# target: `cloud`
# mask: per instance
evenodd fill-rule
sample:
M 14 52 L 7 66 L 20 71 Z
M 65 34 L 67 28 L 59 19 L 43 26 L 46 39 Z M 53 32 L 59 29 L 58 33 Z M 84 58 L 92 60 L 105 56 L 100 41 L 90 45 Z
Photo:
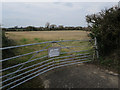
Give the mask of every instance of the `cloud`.
M 92 14 L 100 12 L 100 11 L 105 9 L 106 7 L 108 9 L 109 8 L 116 5 L 118 3 L 105 2 L 107 3 L 101 3 L 97 2 L 99 3 L 92 3 L 89 7 L 88 9 L 87 7 L 87 10 L 88 14 Z
M 85 17 L 88 14 L 96 13 L 100 11 L 100 10 L 105 8 L 106 7 L 112 7 L 110 6 L 117 4 L 115 3 L 89 3 L 67 2 L 46 2 L 36 3 L 38 2 L 32 3 L 29 2 L 25 3 L 18 3 L 12 2 L 10 3 L 3 3 L 2 16 L 3 14 L 3 23 L 5 27 L 16 26 L 14 25 L 23 26 L 33 25 L 36 26 L 44 26 L 46 22 L 54 23 L 55 24 L 60 25 L 58 24 L 77 26 L 86 26 Z
M 86 9 L 88 15 L 89 14 L 93 14 L 99 12 L 101 9 L 102 8 L 97 5 L 92 5 L 94 6 L 90 6 L 90 7 Z

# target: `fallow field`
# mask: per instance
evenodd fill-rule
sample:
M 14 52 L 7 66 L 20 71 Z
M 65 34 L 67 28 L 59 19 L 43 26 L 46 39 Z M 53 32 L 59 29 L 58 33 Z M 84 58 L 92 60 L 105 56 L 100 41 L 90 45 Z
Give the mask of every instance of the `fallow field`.
M 62 40 L 80 40 L 89 39 L 88 34 L 90 32 L 82 31 L 26 31 L 22 32 L 6 32 L 6 36 L 11 39 L 15 40 L 15 41 L 20 43 L 18 44 L 24 44 L 19 42 L 21 41 L 25 41 L 27 43 L 31 43 L 35 42 L 39 41 L 37 42 L 42 41 L 47 41 Z

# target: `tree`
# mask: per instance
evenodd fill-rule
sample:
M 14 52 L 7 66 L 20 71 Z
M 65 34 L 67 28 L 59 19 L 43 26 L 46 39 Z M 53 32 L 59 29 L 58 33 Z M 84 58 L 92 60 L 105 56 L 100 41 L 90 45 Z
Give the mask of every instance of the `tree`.
M 58 27 L 61 31 L 64 27 L 63 25 L 59 25 Z
M 18 26 L 15 26 L 14 29 L 18 29 Z
M 25 30 L 30 31 L 36 31 L 38 29 L 32 26 L 29 26 L 25 28 L 27 29 Z
M 113 50 L 118 49 L 119 46 L 120 48 L 120 41 L 119 43 L 120 37 L 120 9 L 119 11 L 118 7 L 111 7 L 113 8 L 103 10 L 100 12 L 96 14 L 88 15 L 86 16 L 86 20 L 88 23 L 89 27 L 91 30 L 90 37 L 92 38 L 96 37 L 98 42 L 98 47 L 100 54 L 100 55 L 105 56 L 110 54 Z
M 51 27 L 49 28 L 53 29 L 57 27 L 55 24 L 53 24 L 49 26 Z
M 48 21 L 45 25 L 46 28 L 50 28 L 50 23 Z

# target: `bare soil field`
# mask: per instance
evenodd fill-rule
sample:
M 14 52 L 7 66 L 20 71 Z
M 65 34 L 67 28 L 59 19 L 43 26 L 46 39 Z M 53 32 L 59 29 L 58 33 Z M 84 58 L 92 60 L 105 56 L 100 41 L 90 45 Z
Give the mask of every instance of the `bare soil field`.
M 33 39 L 37 38 L 43 40 L 77 40 L 75 39 L 79 40 L 84 39 L 88 39 L 89 38 L 88 35 L 89 32 L 83 31 L 25 31 L 23 32 L 6 32 L 7 37 L 9 37 L 11 39 L 16 40 L 20 40 L 24 38 L 32 40 Z

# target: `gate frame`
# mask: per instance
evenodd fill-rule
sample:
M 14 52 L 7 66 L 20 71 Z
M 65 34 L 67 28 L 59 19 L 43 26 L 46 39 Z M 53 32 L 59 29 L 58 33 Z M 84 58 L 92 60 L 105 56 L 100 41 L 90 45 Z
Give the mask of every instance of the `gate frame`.
M 58 42 L 64 42 L 79 41 L 93 41 L 91 40 L 64 40 L 62 41 L 49 41 L 45 42 L 37 43 L 22 45 L 8 47 L 0 48 L 0 50 L 12 49 L 15 48 L 27 46 L 37 45 L 44 44 L 48 43 L 49 44 L 42 48 L 44 49 L 41 50 L 32 52 L 20 55 L 8 58 L 1 60 L 0 61 L 1 62 L 7 61 L 13 59 L 18 58 L 20 57 L 29 55 L 35 53 L 29 60 L 23 63 L 18 64 L 1 70 L 0 71 L 1 72 L 8 70 L 12 68 L 14 68 L 18 66 L 22 66 L 20 68 L 13 73 L 11 73 L 1 76 L 0 79 L 5 78 L 3 77 L 9 76 L 11 77 L 12 75 L 13 74 L 14 74 L 23 70 L 24 70 L 26 69 L 22 67 L 27 63 L 37 60 L 41 59 L 45 57 L 48 57 L 46 56 L 40 58 L 34 59 L 33 58 L 40 52 L 48 50 L 45 48 L 47 47 L 51 44 L 56 43 L 61 46 L 63 46 L 60 48 L 65 48 L 70 49 L 72 47 L 78 47 L 76 46 L 66 47 Z M 80 59 L 78 58 L 81 58 L 79 57 L 77 58 L 73 58 L 67 59 L 61 59 L 61 61 L 62 61 L 68 60 L 67 62 L 63 62 L 64 65 L 61 65 L 55 66 L 56 65 L 54 59 L 55 59 L 57 58 L 52 58 L 51 57 L 51 61 L 53 59 L 54 62 L 51 62 L 54 64 L 50 66 L 53 66 L 53 67 L 46 70 L 31 77 L 9 88 L 10 89 L 11 89 L 31 79 L 41 74 L 56 68 L 69 65 L 81 63 L 88 62 L 92 60 L 84 61 L 81 60 L 86 60 L 84 59 Z M 8 83 L 8 84 L 1 87 L 0 88 L 1 89 L 6 87 L 12 84 L 10 83 Z M 72 53 L 74 52 L 78 52 L 89 51 L 89 50 L 73 51 L 72 49 Z M 9 78 L 7 79 L 0 83 L 6 82 L 13 79 Z M 97 50 L 97 41 L 95 37 L 95 47 Z M 73 63 L 70 64 L 64 64 L 64 63 L 68 62 L 66 63 L 71 62 Z M 69 61 L 69 60 L 71 59 L 72 59 L 75 61 L 76 62 Z M 12 78 L 13 78 L 18 76 L 18 78 L 21 74 L 13 77 Z M 95 53 L 98 55 L 98 51 Z M 81 55 L 85 55 L 85 54 L 78 54 Z M 29 71 L 27 71 L 23 73 L 22 74 L 23 74 L 27 72 Z M 78 62 L 76 61 L 81 61 L 83 62 Z M 75 56 L 76 55 L 72 55 L 70 56 Z M 64 58 L 62 57 L 57 57 L 60 58 Z M 49 59 L 48 59 L 45 61 L 50 60 L 50 59 Z M 89 55 L 87 56 L 85 57 L 89 57 Z M 74 59 L 78 59 L 78 60 L 74 60 Z M 12 83 L 16 81 L 16 80 L 12 82 Z M 86 55 L 89 54 L 87 53 L 86 53 Z M 48 65 L 51 63 L 46 64 Z M 33 66 L 28 66 L 30 67 L 34 66 L 32 65 Z M 30 73 L 28 76 L 31 75 Z M 39 72 L 41 70 L 40 68 Z M 69 57 L 69 56 L 65 56 L 68 57 Z M 44 66 L 46 65 L 41 65 Z M 18 79 L 19 80 L 22 78 Z M 96 57 L 98 58 L 98 56 Z M 61 64 L 60 62 L 59 64 Z M 27 66 L 26 68 L 28 68 Z M 32 70 L 34 70 L 33 68 Z M 23 78 L 25 78 L 24 76 Z

